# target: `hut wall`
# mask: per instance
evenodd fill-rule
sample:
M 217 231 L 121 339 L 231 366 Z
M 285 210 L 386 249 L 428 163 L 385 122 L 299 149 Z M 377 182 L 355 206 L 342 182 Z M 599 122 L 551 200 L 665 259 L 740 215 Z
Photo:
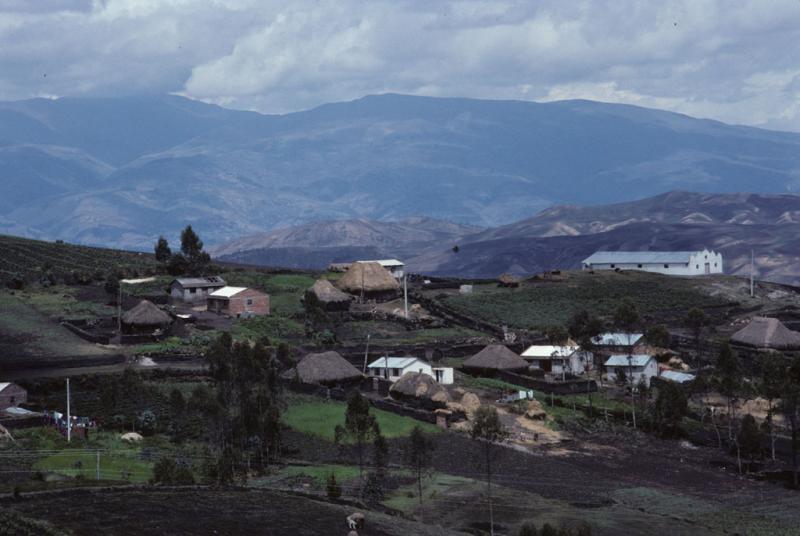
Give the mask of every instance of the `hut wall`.
M 24 388 L 12 383 L 0 392 L 0 409 L 4 409 L 10 407 L 14 407 L 27 402 L 27 392 Z

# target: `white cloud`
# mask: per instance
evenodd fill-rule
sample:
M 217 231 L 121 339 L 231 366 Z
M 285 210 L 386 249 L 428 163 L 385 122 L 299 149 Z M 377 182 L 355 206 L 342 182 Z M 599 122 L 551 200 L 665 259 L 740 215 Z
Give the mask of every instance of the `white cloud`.
M 674 0 L 657 3 L 626 1 L 462 1 L 442 2 L 371 0 L 242 0 L 237 2 L 200 0 L 43 0 L 35 10 L 19 0 L 0 0 L 0 98 L 21 98 L 44 94 L 109 94 L 170 91 L 229 106 L 278 113 L 388 91 L 416 94 L 528 99 L 589 98 L 658 107 L 731 122 L 800 130 L 800 57 L 796 52 L 800 36 L 800 2 L 794 0 L 728 2 L 721 0 Z

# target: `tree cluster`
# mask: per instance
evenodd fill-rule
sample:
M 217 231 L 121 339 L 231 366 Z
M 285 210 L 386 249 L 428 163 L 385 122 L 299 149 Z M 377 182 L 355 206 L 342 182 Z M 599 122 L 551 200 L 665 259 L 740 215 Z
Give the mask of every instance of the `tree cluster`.
M 185 275 L 199 276 L 204 274 L 209 267 L 211 259 L 209 254 L 204 251 L 202 241 L 190 224 L 181 232 L 181 252 L 173 253 L 165 237 L 160 236 L 155 245 L 154 250 L 156 259 L 169 274 L 174 276 Z
M 205 411 L 214 450 L 211 454 L 212 464 L 206 467 L 206 479 L 221 485 L 245 479 L 248 469 L 262 469 L 280 457 L 281 431 L 280 419 L 284 404 L 282 387 L 279 378 L 279 367 L 271 348 L 260 342 L 252 346 L 247 343 L 233 343 L 230 333 L 222 333 L 212 344 L 206 354 L 210 374 L 215 381 L 216 390 L 213 397 L 206 401 Z

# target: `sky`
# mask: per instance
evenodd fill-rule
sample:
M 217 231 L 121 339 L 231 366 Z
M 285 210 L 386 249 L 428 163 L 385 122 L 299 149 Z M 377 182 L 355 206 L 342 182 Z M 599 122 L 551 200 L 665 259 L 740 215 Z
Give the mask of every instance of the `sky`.
M 0 100 L 70 96 L 107 96 L 173 93 L 234 108 L 278 114 L 385 92 L 422 95 L 546 101 L 579 98 L 654 107 L 722 121 L 800 132 L 800 0 L 762 0 L 558 1 L 333 0 L 0 0 Z

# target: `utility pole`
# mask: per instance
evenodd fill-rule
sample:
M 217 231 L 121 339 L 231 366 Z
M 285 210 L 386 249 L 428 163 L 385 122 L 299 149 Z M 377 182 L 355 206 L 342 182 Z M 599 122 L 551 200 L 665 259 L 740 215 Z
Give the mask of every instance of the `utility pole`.
M 121 311 L 122 287 L 122 282 L 120 279 L 118 287 L 118 298 L 117 302 L 118 308 L 118 332 L 121 345 L 122 343 L 122 334 Z
M 364 359 L 363 372 L 365 375 L 367 372 L 368 357 L 369 351 L 369 346 L 371 334 L 369 332 L 367 336 Z
M 69 378 L 66 378 L 66 382 L 67 400 L 66 404 L 67 424 L 67 438 L 68 444 L 71 440 L 71 419 L 70 396 L 70 382 Z
M 407 277 L 404 273 L 403 279 L 404 291 L 404 306 L 405 318 L 408 319 L 408 303 L 407 282 Z
M 385 353 L 385 377 L 388 381 L 389 377 L 388 358 L 388 353 L 389 352 Z
M 754 297 L 754 250 L 751 250 L 751 256 L 750 279 L 750 298 Z

